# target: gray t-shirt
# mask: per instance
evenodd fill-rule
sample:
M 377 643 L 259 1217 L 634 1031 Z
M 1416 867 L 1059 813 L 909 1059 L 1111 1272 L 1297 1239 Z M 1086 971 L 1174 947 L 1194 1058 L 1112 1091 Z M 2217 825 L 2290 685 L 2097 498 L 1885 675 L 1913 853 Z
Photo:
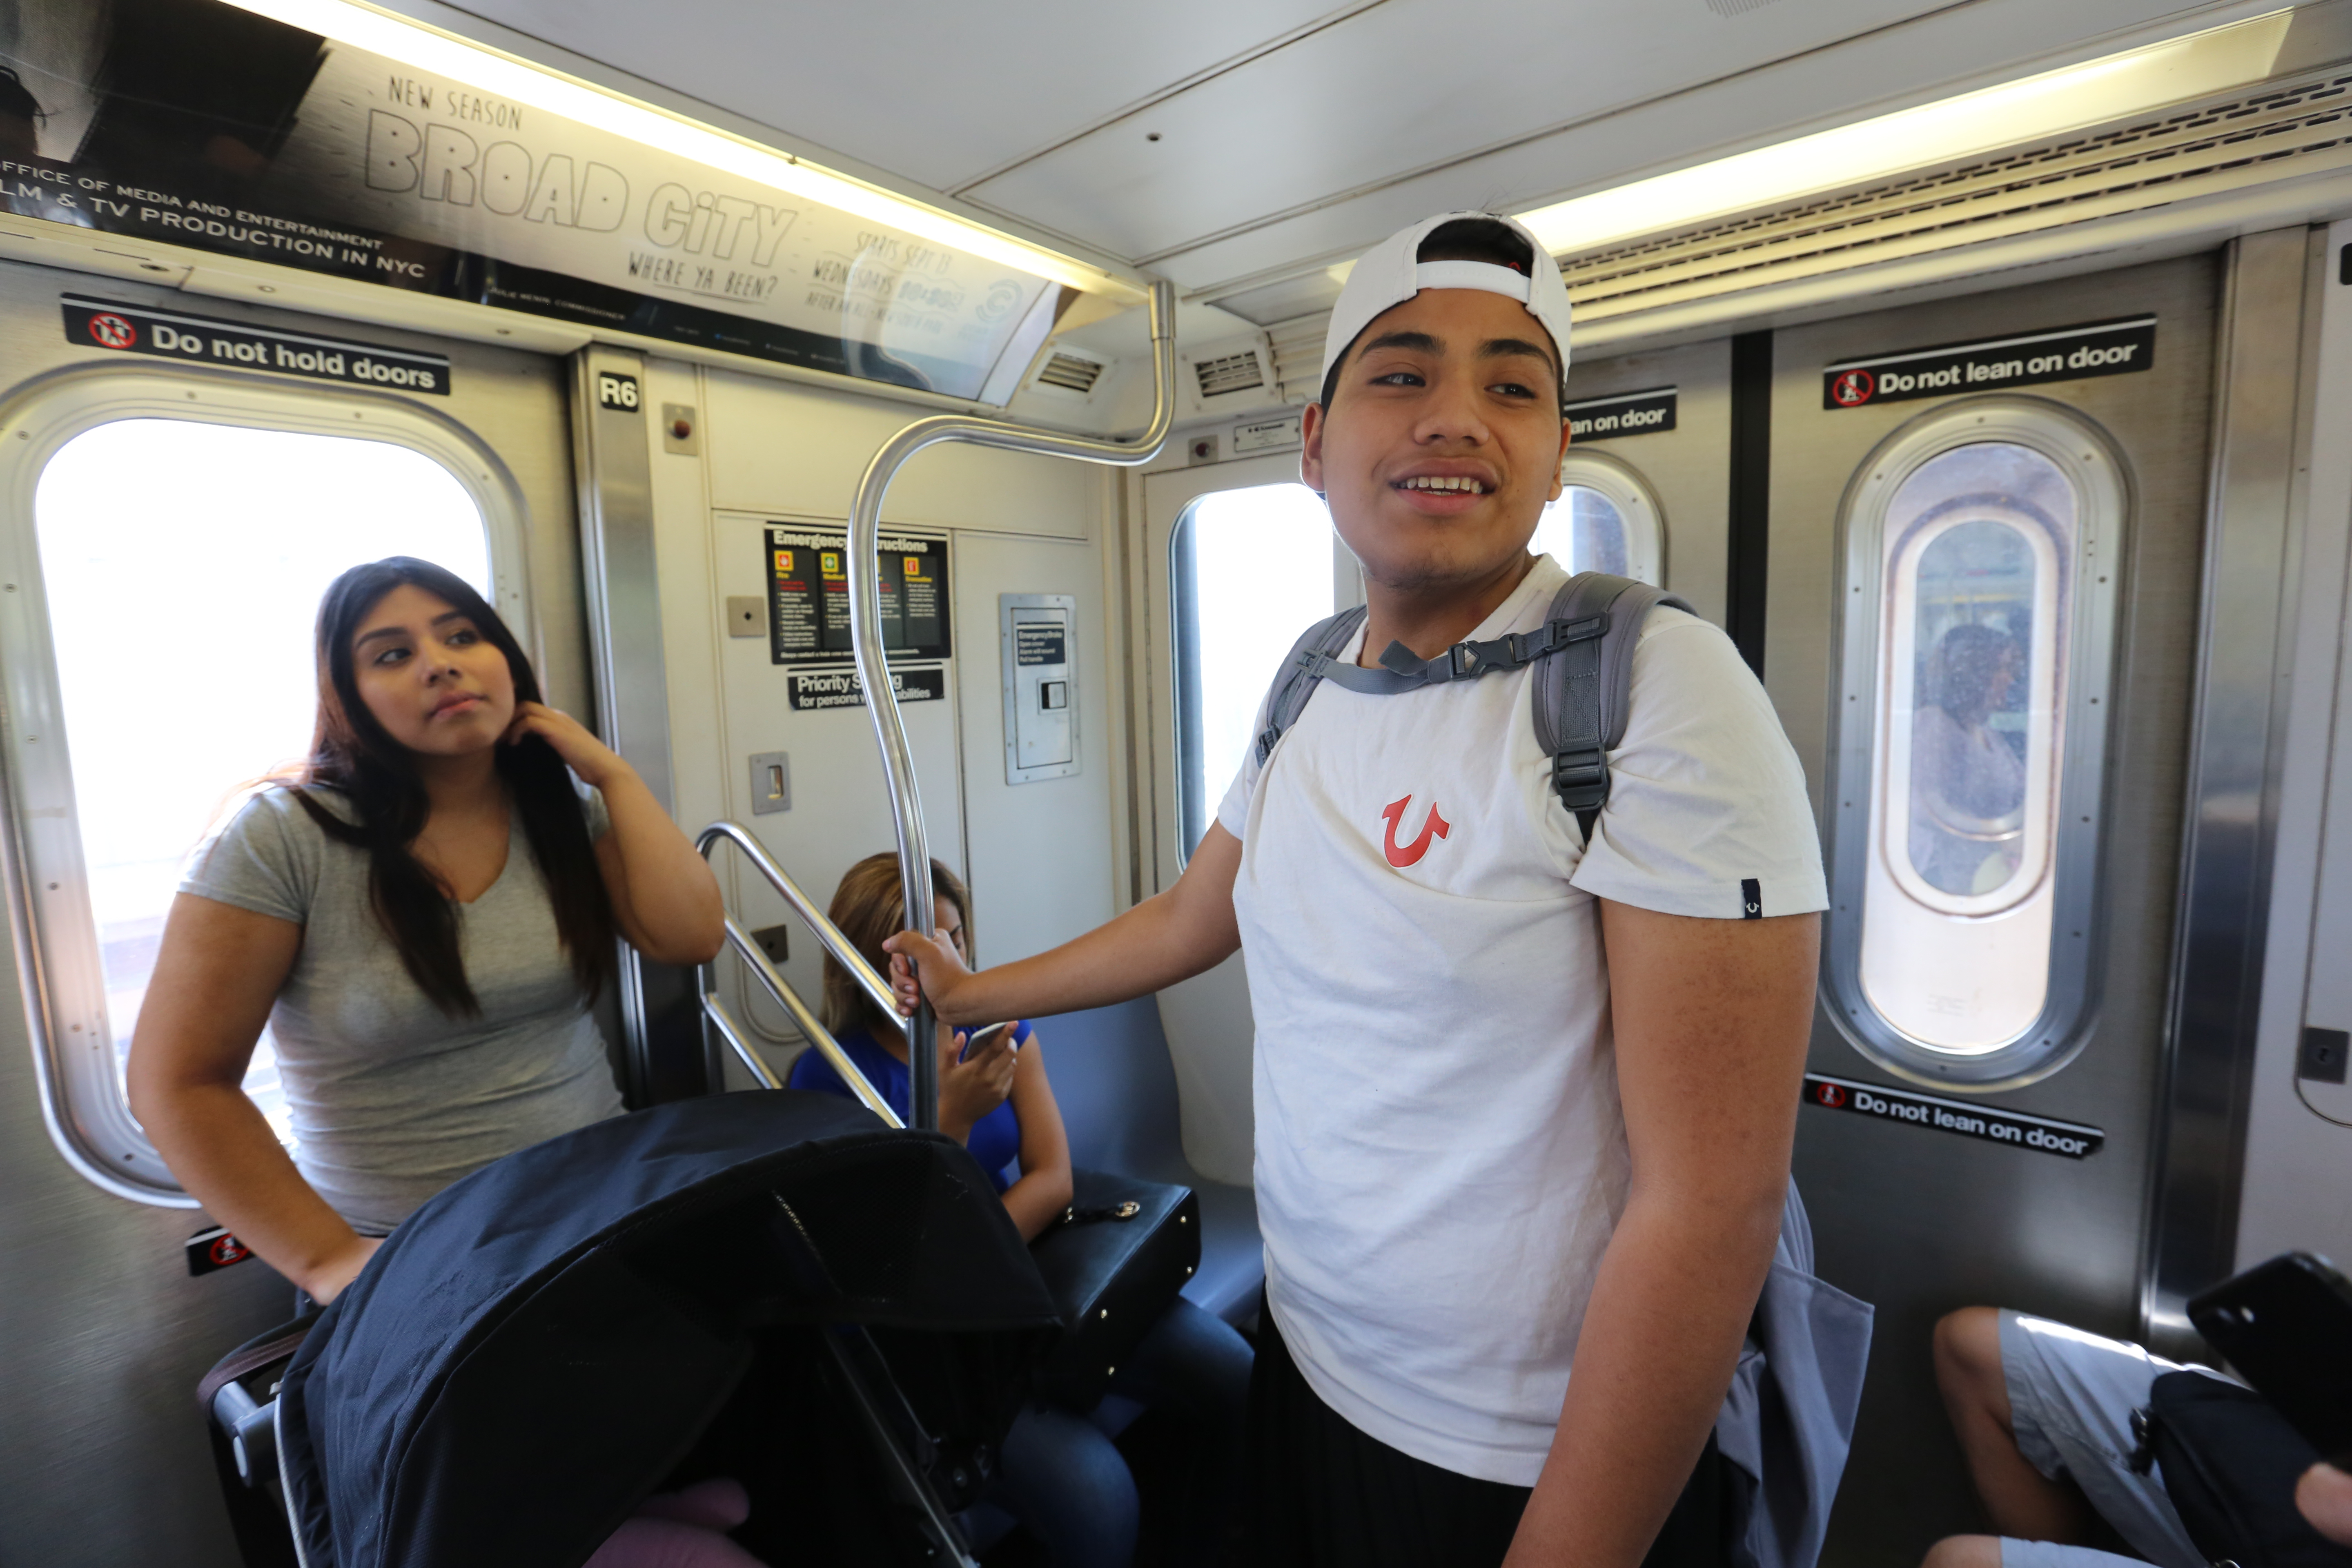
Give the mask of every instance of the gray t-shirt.
M 460 945 L 467 976 L 483 1009 L 478 1018 L 453 1018 L 431 1003 L 409 975 L 370 904 L 366 851 L 329 838 L 286 788 L 265 788 L 191 856 L 179 890 L 301 925 L 301 946 L 269 1020 L 297 1141 L 297 1168 L 323 1198 L 360 1232 L 383 1235 L 446 1185 L 512 1151 L 622 1112 L 603 1041 L 560 942 L 549 894 L 519 819 L 513 823 L 506 868 L 489 889 L 460 910 Z M 584 801 L 592 839 L 610 830 L 602 797 L 591 790 Z M 350 810 L 339 795 L 317 791 L 312 797 L 345 817 Z

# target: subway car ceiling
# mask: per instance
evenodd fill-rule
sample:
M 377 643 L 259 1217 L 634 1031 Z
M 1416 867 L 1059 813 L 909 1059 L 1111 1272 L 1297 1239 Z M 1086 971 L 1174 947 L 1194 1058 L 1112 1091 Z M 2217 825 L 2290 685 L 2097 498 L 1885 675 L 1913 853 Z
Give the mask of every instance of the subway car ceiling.
M 682 5 L 651 33 L 622 5 L 356 6 L 341 0 L 247 0 L 247 18 L 337 41 L 325 64 L 288 57 L 236 111 L 278 116 L 292 168 L 253 188 L 287 199 L 377 158 L 366 199 L 328 205 L 425 245 L 363 268 L 292 251 L 289 235 L 205 235 L 186 211 L 17 176 L 0 237 L 18 258 L 557 353 L 596 340 L 741 365 L 726 318 L 757 321 L 761 293 L 829 282 L 773 267 L 783 195 L 887 225 L 1059 283 L 1065 295 L 1005 333 L 1024 353 L 990 359 L 994 382 L 881 372 L 911 394 L 1095 434 L 1141 424 L 1152 401 L 1143 280 L 1175 283 L 1184 424 L 1298 404 L 1317 384 L 1322 321 L 1360 246 L 1433 205 L 1470 205 L 1525 216 L 1568 268 L 1581 358 L 1843 313 L 1855 298 L 1913 300 L 2212 247 L 2241 232 L 2328 216 L 2345 199 L 2336 79 L 2352 67 L 2352 12 L 2336 0 L 2310 5 L 1819 0 L 1692 0 L 1598 16 L 1531 3 L 1485 8 L 1526 42 L 1499 60 L 1419 44 L 1449 32 L 1439 0 L 1391 0 L 1340 8 L 1212 7 L 1171 38 L 1145 8 L 1040 7 L 1014 20 L 873 9 Z M 514 266 L 540 254 L 616 293 L 550 303 L 488 285 L 446 256 L 477 250 Z M 613 179 L 580 198 L 635 204 L 625 224 L 526 205 L 551 155 Z M 713 320 L 630 331 L 633 297 L 709 303 Z M 664 179 L 649 153 L 728 173 L 740 194 Z M 79 7 L 86 50 L 108 8 Z M 46 144 L 88 118 L 48 116 Z M 187 9 L 121 0 L 124 16 Z M 596 132 L 635 152 L 595 157 Z M 823 240 L 807 218 L 787 249 Z
M 1451 208 L 1515 215 L 1559 258 L 1575 312 L 1568 486 L 1538 541 L 1563 559 L 1659 583 L 1725 628 L 1763 679 L 1818 810 L 1832 900 L 1796 1158 L 1827 1279 L 1878 1307 L 1868 1387 L 1825 1563 L 1900 1563 L 1974 1518 L 1925 1349 L 1941 1312 L 1993 1300 L 2187 1353 L 2189 1292 L 2291 1246 L 2352 1256 L 2346 1031 L 2352 1031 L 2352 669 L 2344 652 L 2352 509 L 2352 0 L 1651 0 L 1611 8 L 1540 0 L 851 5 L 595 0 L 19 0 L 0 16 L 0 858 L 17 962 L 0 995 L 0 1324 L 23 1355 L 0 1400 L 0 1560 L 236 1563 L 190 1390 L 221 1352 L 285 1317 L 281 1280 L 186 1247 L 196 1216 L 129 1109 L 108 1019 L 137 1005 L 174 867 L 214 802 L 158 803 L 156 754 L 249 778 L 270 736 L 157 704 L 133 734 L 78 729 L 76 714 L 148 702 L 121 651 L 156 621 L 155 578 L 189 598 L 232 595 L 257 515 L 318 519 L 269 547 L 310 567 L 413 550 L 487 587 L 535 659 L 550 703 L 592 722 L 707 847 L 746 944 L 709 973 L 629 966 L 604 1026 L 633 1106 L 768 1081 L 813 1035 L 761 973 L 817 996 L 822 955 L 799 916 L 897 826 L 834 592 L 852 520 L 877 530 L 909 760 L 933 855 L 967 879 L 983 961 L 1042 952 L 1172 884 L 1216 810 L 1266 677 L 1305 623 L 1363 600 L 1362 576 L 1299 476 L 1300 426 L 1350 259 L 1402 225 Z M 1206 1249 L 1189 1298 L 1238 1321 L 1256 1300 L 1249 1006 L 1237 960 L 1145 1000 L 1047 1021 L 1076 1164 L 1196 1185 Z M 2014 660 L 1979 720 L 2015 751 L 2018 810 L 1919 819 L 1916 748 L 1950 633 L 1998 625 Z M 100 539 L 131 476 L 191 557 L 159 572 L 145 538 Z M 139 876 L 90 874 L 99 834 L 118 832 Z M 310 713 L 307 668 L 268 700 Z

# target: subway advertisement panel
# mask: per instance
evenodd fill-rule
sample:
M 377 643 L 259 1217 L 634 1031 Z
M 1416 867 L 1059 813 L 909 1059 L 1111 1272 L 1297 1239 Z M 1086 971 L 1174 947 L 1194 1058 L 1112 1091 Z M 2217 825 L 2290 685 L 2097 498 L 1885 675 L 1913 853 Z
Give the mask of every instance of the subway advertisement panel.
M 0 9 L 0 184 L 8 213 L 967 398 L 978 398 L 1008 350 L 1037 342 L 1040 321 L 1067 302 L 1062 285 L 579 121 L 214 0 L 23 0 Z

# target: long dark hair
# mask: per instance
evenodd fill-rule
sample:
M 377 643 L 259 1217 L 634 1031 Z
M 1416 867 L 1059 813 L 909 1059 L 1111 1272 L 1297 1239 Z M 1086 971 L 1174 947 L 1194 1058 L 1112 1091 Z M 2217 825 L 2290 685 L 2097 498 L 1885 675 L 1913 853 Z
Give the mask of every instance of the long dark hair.
M 337 578 L 322 596 L 316 625 L 317 716 L 310 755 L 290 786 L 299 804 L 329 837 L 368 851 L 372 906 L 413 980 L 445 1014 L 478 1017 L 481 1007 L 467 976 L 459 943 L 460 908 L 412 850 L 429 816 L 429 801 L 410 753 L 385 731 L 359 695 L 352 644 L 365 616 L 388 594 L 405 584 L 438 597 L 463 615 L 506 658 L 517 702 L 541 700 L 533 668 L 506 625 L 470 584 L 438 565 L 415 557 L 396 556 L 351 568 Z M 558 933 L 578 983 L 592 1003 L 615 968 L 614 914 L 595 861 L 583 808 L 566 766 L 550 744 L 536 735 L 496 747 L 496 765 L 548 889 Z M 311 796 L 319 788 L 334 789 L 350 802 L 358 820 L 347 822 Z

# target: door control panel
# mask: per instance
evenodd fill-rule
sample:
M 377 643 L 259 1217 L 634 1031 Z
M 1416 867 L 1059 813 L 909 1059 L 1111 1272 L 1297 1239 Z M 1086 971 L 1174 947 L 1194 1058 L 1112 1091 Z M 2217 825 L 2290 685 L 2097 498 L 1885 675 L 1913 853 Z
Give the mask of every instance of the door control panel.
M 1013 785 L 1079 773 L 1075 695 L 1075 596 L 1067 595 L 1007 594 L 999 595 L 1006 781 Z

